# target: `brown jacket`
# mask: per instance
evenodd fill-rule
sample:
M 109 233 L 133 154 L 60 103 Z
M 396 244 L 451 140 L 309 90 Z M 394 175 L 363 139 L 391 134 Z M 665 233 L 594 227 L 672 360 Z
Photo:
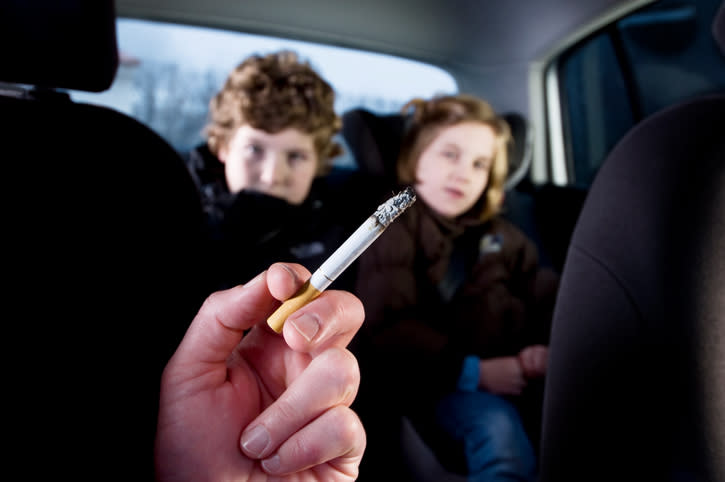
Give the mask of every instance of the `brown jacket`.
M 537 343 L 547 343 L 558 278 L 552 271 L 539 268 L 536 246 L 510 223 L 499 217 L 484 223 L 474 219 L 446 220 L 437 215 L 419 200 L 394 222 L 359 259 L 356 293 L 363 303 L 366 314 L 364 325 L 352 347 L 360 359 L 362 379 L 361 395 L 364 400 L 373 391 L 401 404 L 400 409 L 409 412 L 415 407 L 427 412 L 441 395 L 455 390 L 465 355 L 476 355 L 483 358 L 517 354 L 522 347 Z M 454 294 L 446 293 L 442 286 L 458 286 Z

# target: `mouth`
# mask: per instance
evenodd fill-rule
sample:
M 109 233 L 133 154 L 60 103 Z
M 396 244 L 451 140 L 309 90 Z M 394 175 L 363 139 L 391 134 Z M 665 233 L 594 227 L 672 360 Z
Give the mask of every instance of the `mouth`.
M 444 188 L 444 192 L 448 195 L 455 198 L 460 198 L 464 197 L 464 193 L 462 190 L 454 188 L 446 187 L 448 188 Z

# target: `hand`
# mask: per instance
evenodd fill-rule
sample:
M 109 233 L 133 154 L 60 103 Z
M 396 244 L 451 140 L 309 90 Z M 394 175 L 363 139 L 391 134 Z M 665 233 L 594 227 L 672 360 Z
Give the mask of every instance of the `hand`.
M 520 395 L 527 383 L 522 371 L 522 368 L 517 357 L 512 356 L 484 359 L 479 361 L 479 387 L 484 389 L 491 393 L 499 395 Z
M 276 264 L 245 285 L 212 294 L 204 303 L 163 373 L 156 445 L 157 478 L 162 481 L 247 480 L 343 481 L 355 479 L 366 444 L 364 429 L 357 415 L 349 408 L 359 388 L 359 371 L 356 358 L 345 348 L 361 325 L 364 315 L 362 304 L 351 293 L 329 290 L 290 316 L 280 336 L 267 326 L 266 319 L 281 301 L 292 296 L 310 273 L 300 265 Z
M 523 348 L 519 353 L 518 356 L 525 378 L 532 378 L 543 377 L 546 373 L 548 362 L 548 347 L 544 345 L 534 345 Z

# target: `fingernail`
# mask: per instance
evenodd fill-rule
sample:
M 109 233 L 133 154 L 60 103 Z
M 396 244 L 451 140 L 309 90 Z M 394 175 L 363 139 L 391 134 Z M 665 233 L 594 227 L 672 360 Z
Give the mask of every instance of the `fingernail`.
M 316 317 L 309 314 L 304 314 L 294 319 L 288 320 L 299 333 L 308 341 L 312 340 L 319 330 L 319 322 Z
M 278 454 L 273 456 L 269 458 L 262 461 L 261 464 L 264 470 L 269 473 L 275 473 L 279 471 L 281 467 L 281 462 Z
M 243 435 L 241 441 L 242 448 L 250 457 L 259 457 L 268 446 L 270 438 L 268 433 L 265 427 L 261 425 L 258 425 Z
M 281 265 L 283 269 L 289 273 L 292 278 L 297 279 L 297 275 L 296 274 L 290 267 L 283 263 L 280 263 L 280 267 Z

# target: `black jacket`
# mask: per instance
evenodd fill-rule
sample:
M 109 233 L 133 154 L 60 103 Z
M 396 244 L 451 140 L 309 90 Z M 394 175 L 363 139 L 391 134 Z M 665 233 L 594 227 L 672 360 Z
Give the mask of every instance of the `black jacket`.
M 337 170 L 328 175 L 316 178 L 306 199 L 301 205 L 292 205 L 281 199 L 256 192 L 242 191 L 233 195 L 227 188 L 223 165 L 204 144 L 193 150 L 187 157 L 187 164 L 200 192 L 208 229 L 207 236 L 208 270 L 213 289 L 223 289 L 248 281 L 276 261 L 301 263 L 312 272 L 375 210 L 379 197 L 358 172 L 349 170 Z M 337 289 L 349 288 L 354 265 L 346 271 L 331 287 Z

